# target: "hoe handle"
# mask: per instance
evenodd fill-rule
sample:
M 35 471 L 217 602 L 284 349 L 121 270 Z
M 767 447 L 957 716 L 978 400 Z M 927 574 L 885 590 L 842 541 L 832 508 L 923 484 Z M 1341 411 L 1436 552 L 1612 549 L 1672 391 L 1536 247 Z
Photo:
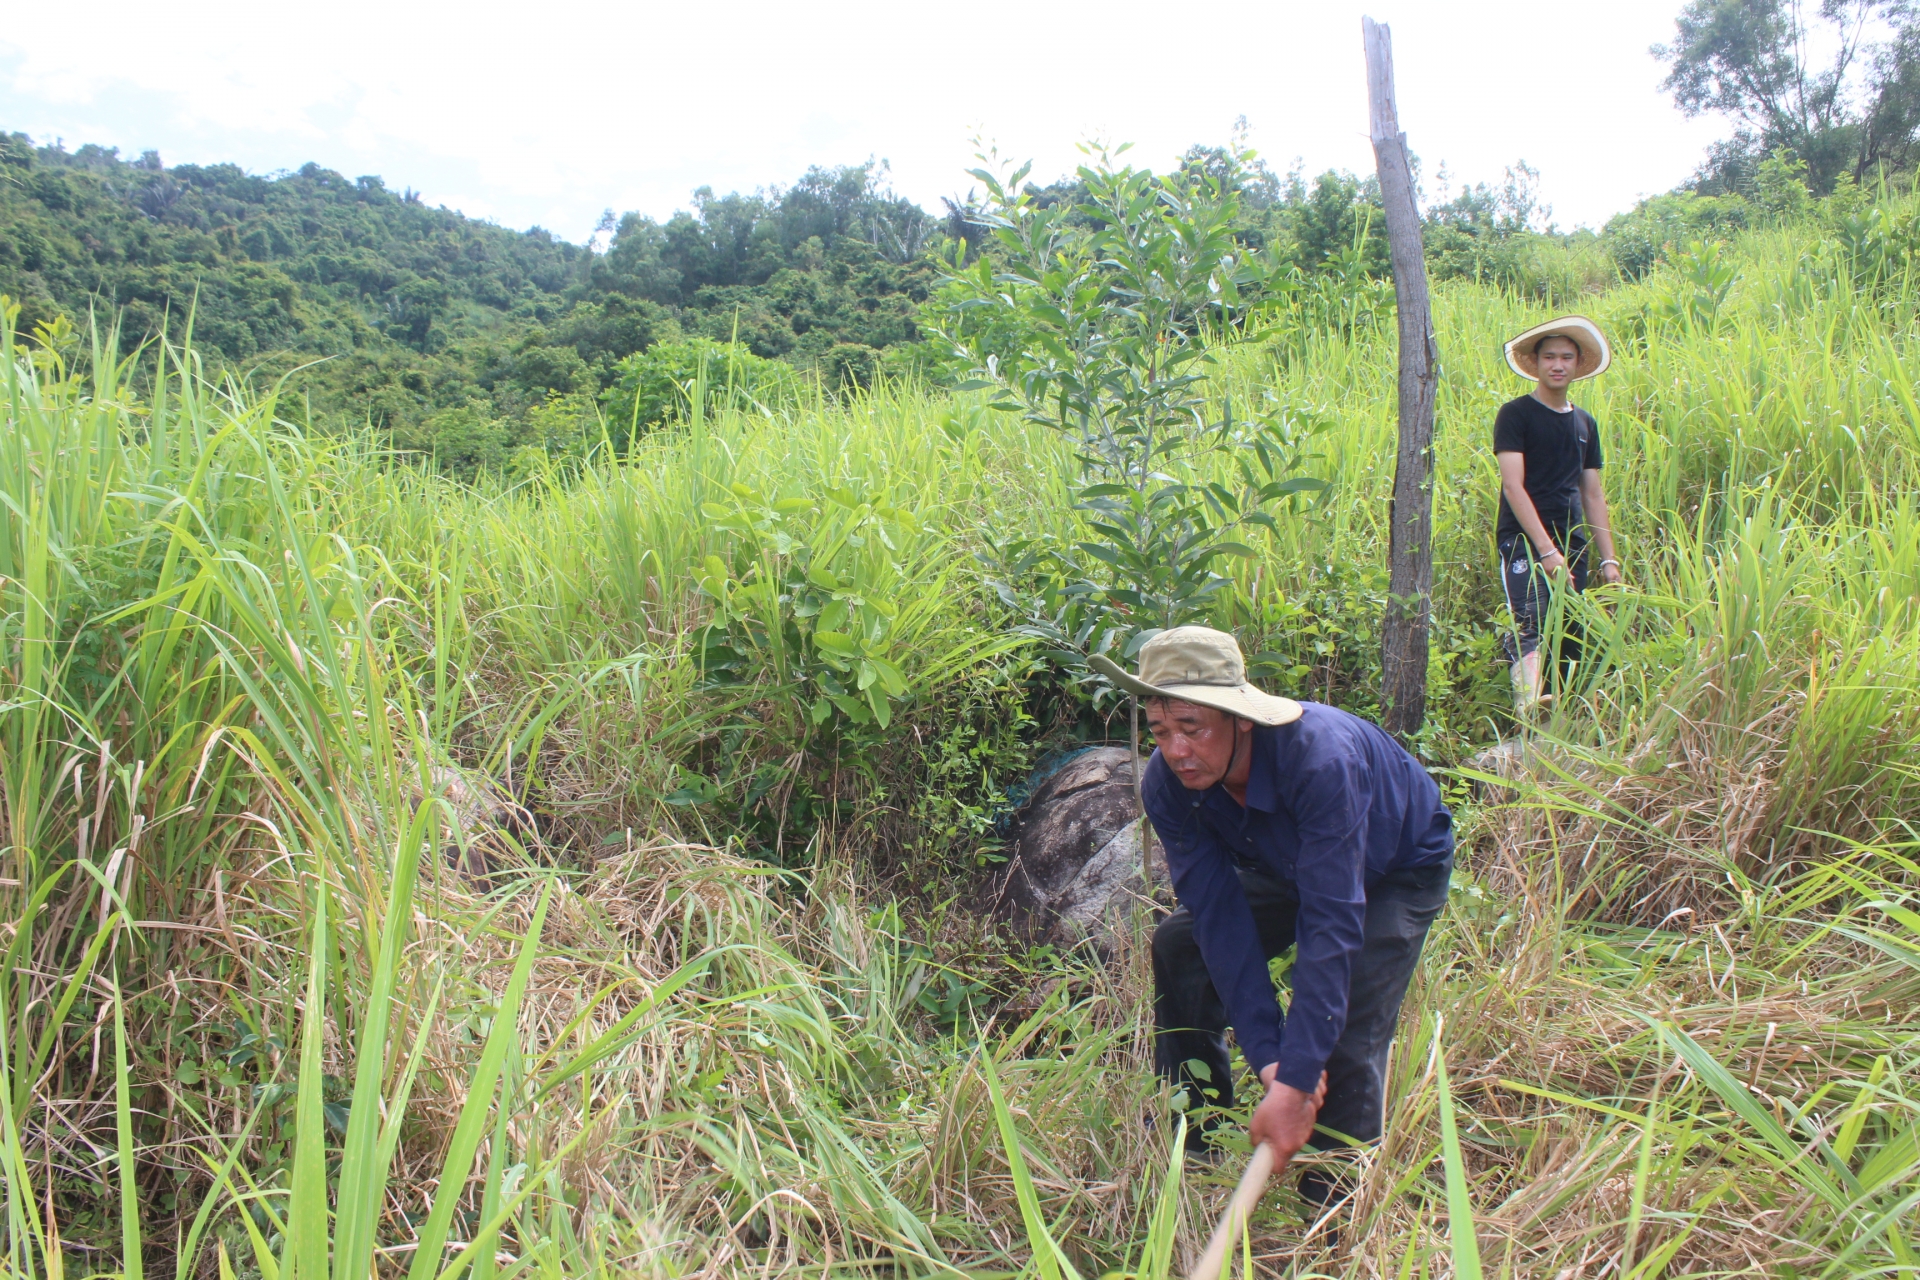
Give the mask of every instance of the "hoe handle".
M 1224 1213 L 1199 1263 L 1189 1274 L 1188 1280 L 1220 1280 L 1229 1250 L 1236 1244 L 1274 1171 L 1275 1155 L 1271 1145 L 1263 1142 L 1256 1147 Z

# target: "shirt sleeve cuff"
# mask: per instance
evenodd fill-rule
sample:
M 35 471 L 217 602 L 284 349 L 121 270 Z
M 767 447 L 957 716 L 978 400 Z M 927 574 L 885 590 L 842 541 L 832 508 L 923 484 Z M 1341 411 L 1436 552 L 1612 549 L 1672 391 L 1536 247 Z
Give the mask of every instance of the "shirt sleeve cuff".
M 1311 1094 L 1318 1086 L 1325 1067 L 1324 1062 L 1309 1063 L 1283 1057 L 1278 1060 L 1277 1081 L 1305 1093 Z

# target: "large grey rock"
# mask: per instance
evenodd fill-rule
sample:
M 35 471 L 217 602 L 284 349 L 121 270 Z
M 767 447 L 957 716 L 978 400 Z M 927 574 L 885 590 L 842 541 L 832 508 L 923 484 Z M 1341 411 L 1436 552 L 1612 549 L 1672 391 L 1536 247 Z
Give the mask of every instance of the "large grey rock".
M 1112 928 L 1130 909 L 1143 889 L 1133 761 L 1126 748 L 1106 747 L 1085 751 L 1043 780 L 1018 816 L 1013 852 L 993 903 L 993 912 L 1026 937 L 1067 942 Z M 1156 881 L 1165 881 L 1156 843 Z

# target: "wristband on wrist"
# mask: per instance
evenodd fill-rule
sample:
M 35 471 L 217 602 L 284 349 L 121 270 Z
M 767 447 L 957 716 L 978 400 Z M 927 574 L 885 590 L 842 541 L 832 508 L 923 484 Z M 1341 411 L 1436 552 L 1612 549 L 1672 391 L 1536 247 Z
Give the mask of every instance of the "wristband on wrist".
M 1620 567 L 1620 563 L 1617 559 L 1609 558 L 1605 558 L 1600 561 L 1601 566 L 1604 567 L 1608 565 L 1612 565 L 1617 568 Z
M 1544 551 L 1537 551 L 1537 558 L 1543 560 L 1561 554 L 1560 550 L 1556 547 L 1550 547 Z

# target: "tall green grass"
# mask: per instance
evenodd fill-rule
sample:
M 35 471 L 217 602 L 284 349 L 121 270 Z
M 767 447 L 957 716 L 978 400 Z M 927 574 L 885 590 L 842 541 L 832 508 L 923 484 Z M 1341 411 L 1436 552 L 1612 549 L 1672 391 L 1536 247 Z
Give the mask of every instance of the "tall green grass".
M 7 1270 L 14 1274 L 519 1275 L 859 1272 L 1175 1275 L 1203 1241 L 1234 1170 L 1180 1167 L 1147 1064 L 1148 971 L 1139 936 L 1101 955 L 1011 952 L 947 902 L 966 889 L 999 793 L 1076 714 L 1035 658 L 1002 642 L 1011 618 L 984 579 L 1007 575 L 1011 538 L 1076 540 L 1059 443 L 961 396 L 901 385 L 779 414 L 725 411 L 517 487 L 462 488 L 275 424 L 275 389 L 209 386 L 185 351 L 117 358 L 110 333 L 76 369 L 10 333 L 0 354 L 0 786 L 5 812 L 0 1109 Z M 1318 1220 L 1284 1187 L 1252 1225 L 1246 1265 L 1324 1274 L 1632 1274 L 1892 1274 L 1914 1268 L 1916 845 L 1920 406 L 1912 393 L 1913 283 L 1835 222 L 1769 231 L 1590 299 L 1621 348 L 1613 373 L 1578 392 L 1600 420 L 1631 589 L 1575 606 L 1587 652 L 1518 770 L 1449 773 L 1464 832 L 1461 882 L 1402 1023 L 1385 1144 L 1360 1159 L 1352 1201 Z M 1220 605 L 1274 686 L 1367 711 L 1385 581 L 1381 550 L 1391 444 L 1391 332 L 1367 329 L 1219 352 L 1217 394 L 1272 402 L 1313 428 L 1330 497 L 1261 541 Z M 1492 410 L 1520 388 L 1499 362 L 1498 339 L 1540 317 L 1524 299 L 1457 283 L 1436 291 L 1444 370 L 1436 472 L 1437 724 L 1418 746 L 1444 768 L 1508 731 L 1490 538 Z M 812 719 L 765 565 L 819 547 L 888 605 L 904 688 L 886 725 Z M 722 680 L 701 637 L 716 605 L 711 555 L 743 589 L 744 667 Z M 856 547 L 842 537 L 860 506 L 902 513 Z M 955 1008 L 931 998 L 950 975 L 985 995 Z

